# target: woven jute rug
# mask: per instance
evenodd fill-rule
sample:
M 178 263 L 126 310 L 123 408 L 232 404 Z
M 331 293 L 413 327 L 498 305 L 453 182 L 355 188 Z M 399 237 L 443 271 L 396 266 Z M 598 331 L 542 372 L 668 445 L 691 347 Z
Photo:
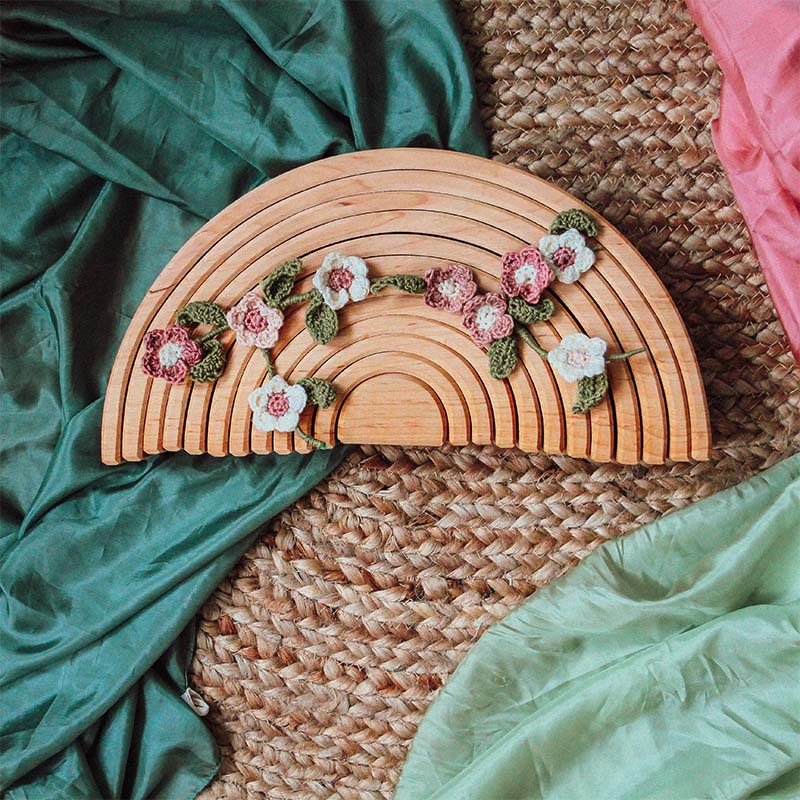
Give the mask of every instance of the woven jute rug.
M 720 74 L 707 46 L 680 2 L 499 2 L 462 0 L 456 8 L 474 66 L 493 157 L 552 181 L 587 202 L 621 228 L 651 262 L 677 302 L 695 344 L 709 400 L 715 450 L 710 463 L 628 467 L 472 446 L 461 449 L 360 448 L 326 481 L 268 525 L 262 537 L 203 608 L 192 675 L 193 685 L 211 705 L 209 722 L 224 752 L 220 774 L 202 798 L 390 798 L 419 721 L 439 689 L 483 631 L 540 587 L 573 566 L 599 544 L 736 483 L 800 450 L 800 383 L 728 182 L 713 149 L 709 126 L 718 109 Z

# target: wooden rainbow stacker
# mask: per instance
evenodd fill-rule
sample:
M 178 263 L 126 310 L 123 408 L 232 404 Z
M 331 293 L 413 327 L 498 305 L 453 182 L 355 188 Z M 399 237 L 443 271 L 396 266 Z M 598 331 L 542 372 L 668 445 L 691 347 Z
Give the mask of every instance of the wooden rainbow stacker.
M 498 291 L 502 254 L 539 241 L 556 213 L 582 205 L 566 192 L 516 169 L 470 155 L 422 149 L 396 149 L 353 153 L 325 159 L 291 171 L 264 184 L 229 206 L 191 237 L 160 274 L 138 308 L 116 356 L 104 403 L 101 458 L 106 465 L 138 460 L 166 450 L 241 456 L 251 453 L 308 451 L 310 446 L 294 433 L 263 433 L 252 426 L 247 394 L 267 379 L 267 365 L 257 350 L 235 344 L 232 331 L 222 335 L 229 363 L 217 382 L 172 384 L 145 376 L 140 367 L 145 333 L 170 324 L 179 308 L 193 300 L 213 300 L 225 308 L 234 304 L 278 264 L 292 258 L 304 259 L 296 291 L 306 291 L 325 254 L 333 250 L 365 258 L 373 277 L 397 273 L 423 274 L 429 267 L 456 262 L 472 267 L 481 290 Z M 454 315 L 427 306 L 417 297 L 387 292 L 347 306 L 340 314 L 340 334 L 327 345 L 316 345 L 303 325 L 303 311 L 290 308 L 273 354 L 278 373 L 290 381 L 312 376 L 334 381 L 339 396 L 333 406 L 304 411 L 304 427 L 322 441 L 423 446 L 487 444 L 621 463 L 708 460 L 711 439 L 705 395 L 695 353 L 675 304 L 650 266 L 615 228 L 598 217 L 596 265 L 573 284 L 554 283 L 546 290 L 558 309 L 550 320 L 535 326 L 539 343 L 549 350 L 571 331 L 601 337 L 619 352 L 645 346 L 647 353 L 608 366 L 612 389 L 600 404 L 583 416 L 570 412 L 574 390 L 531 349 L 520 350 L 520 365 L 506 380 L 491 379 L 485 353 L 475 346 Z

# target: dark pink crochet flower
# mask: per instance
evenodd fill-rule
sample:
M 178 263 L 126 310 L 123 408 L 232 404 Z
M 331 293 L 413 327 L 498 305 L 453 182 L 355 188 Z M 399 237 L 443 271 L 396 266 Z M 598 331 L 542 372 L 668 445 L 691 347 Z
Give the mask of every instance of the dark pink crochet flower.
M 468 301 L 476 295 L 477 287 L 470 268 L 457 264 L 450 264 L 444 268 L 431 268 L 425 275 L 424 279 L 427 285 L 424 298 L 426 304 L 435 308 L 442 308 L 454 313 L 460 313 Z
M 501 295 L 497 293 L 487 293 L 474 298 L 465 305 L 464 310 L 463 324 L 477 345 L 484 347 L 490 345 L 492 341 L 510 335 L 513 330 L 514 325 L 512 317 L 507 312 L 507 300 Z
M 145 352 L 142 361 L 142 370 L 149 376 L 162 378 L 171 383 L 181 383 L 185 378 L 190 368 L 202 360 L 203 354 L 197 342 L 190 338 L 188 330 L 180 325 L 171 325 L 164 329 L 157 329 L 149 332 L 144 338 Z
M 508 252 L 503 256 L 501 283 L 504 292 L 510 297 L 520 296 L 529 303 L 534 304 L 538 302 L 544 289 L 553 281 L 554 275 L 544 257 L 537 248 L 527 247 L 518 252 Z

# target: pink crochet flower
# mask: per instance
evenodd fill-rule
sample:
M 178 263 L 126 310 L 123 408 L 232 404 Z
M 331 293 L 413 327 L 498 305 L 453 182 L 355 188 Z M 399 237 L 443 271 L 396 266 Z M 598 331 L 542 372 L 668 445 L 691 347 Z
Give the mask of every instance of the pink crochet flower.
M 510 297 L 520 296 L 529 303 L 534 304 L 538 302 L 544 289 L 553 281 L 554 275 L 544 257 L 537 248 L 527 247 L 518 252 L 508 252 L 503 256 L 501 283 L 504 292 Z
M 149 332 L 144 338 L 145 352 L 142 361 L 142 369 L 147 375 L 164 379 L 170 383 L 177 384 L 183 382 L 190 368 L 202 360 L 203 355 L 199 344 L 190 337 L 187 329 L 179 325 L 171 325 L 164 329 L 157 329 Z
M 503 296 L 497 293 L 487 293 L 474 298 L 465 305 L 464 310 L 463 324 L 477 345 L 484 347 L 490 345 L 492 341 L 510 335 L 513 330 L 514 325 L 512 317 L 506 313 L 507 307 L 507 301 Z
M 237 340 L 240 344 L 261 348 L 270 348 L 276 343 L 284 318 L 281 310 L 270 307 L 256 292 L 252 291 L 247 294 L 234 306 L 227 311 L 226 318 L 229 326 L 235 331 Z
M 455 264 L 450 264 L 445 268 L 432 268 L 423 276 L 427 285 L 424 297 L 425 303 L 433 308 L 441 308 L 454 313 L 460 313 L 468 301 L 475 296 L 477 289 L 471 270 L 463 265 Z

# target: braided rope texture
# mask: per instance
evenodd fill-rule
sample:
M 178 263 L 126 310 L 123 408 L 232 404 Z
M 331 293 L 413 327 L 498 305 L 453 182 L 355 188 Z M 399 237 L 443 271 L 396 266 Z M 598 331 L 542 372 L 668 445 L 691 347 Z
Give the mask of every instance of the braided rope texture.
M 630 467 L 475 446 L 433 449 L 361 447 L 326 481 L 275 519 L 202 610 L 191 680 L 213 709 L 208 719 L 224 753 L 220 774 L 201 796 L 206 800 L 338 798 L 368 800 L 390 798 L 416 727 L 441 685 L 488 626 L 605 541 L 734 484 L 800 450 L 800 383 L 738 210 L 711 141 L 709 123 L 717 113 L 720 74 L 707 46 L 680 2 L 536 1 L 459 0 L 456 8 L 473 64 L 493 157 L 552 181 L 584 200 L 619 227 L 653 265 L 678 304 L 696 348 L 710 404 L 714 449 L 710 463 Z

